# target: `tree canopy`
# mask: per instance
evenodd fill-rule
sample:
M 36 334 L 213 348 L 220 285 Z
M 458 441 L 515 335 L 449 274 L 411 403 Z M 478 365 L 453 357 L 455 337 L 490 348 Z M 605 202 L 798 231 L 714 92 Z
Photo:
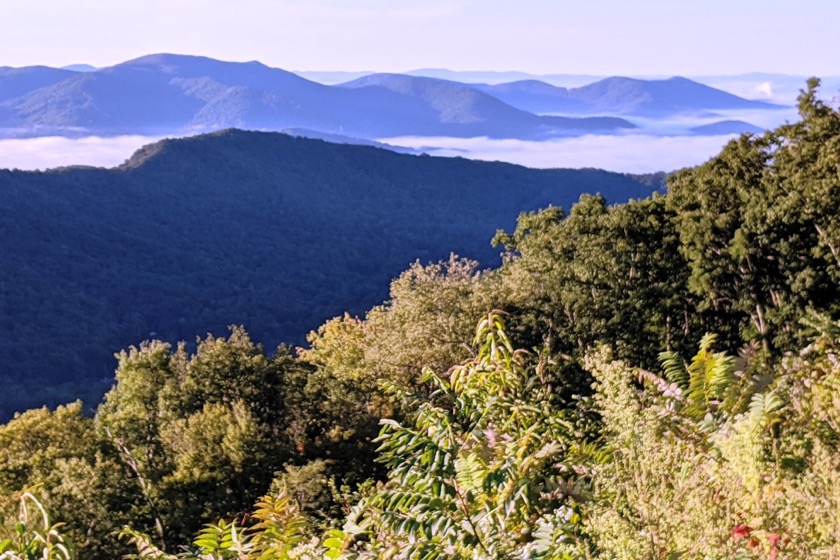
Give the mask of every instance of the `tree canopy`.
M 0 427 L 0 525 L 10 536 L 0 540 L 0 555 L 32 551 L 67 560 L 78 550 L 87 558 L 112 558 L 135 551 L 142 558 L 284 559 L 289 558 L 528 558 L 532 559 L 833 558 L 840 556 L 840 245 L 840 113 L 817 96 L 817 80 L 800 97 L 801 122 L 731 141 L 715 159 L 670 176 L 668 193 L 612 206 L 599 195 L 584 195 L 568 212 L 556 206 L 521 214 L 516 230 L 495 236 L 507 251 L 501 268 L 482 271 L 474 261 L 457 257 L 431 264 L 415 263 L 391 282 L 390 299 L 359 316 L 339 315 L 310 334 L 308 347 L 267 352 L 239 326 L 227 335 L 199 338 L 193 349 L 153 339 L 121 352 L 114 385 L 91 418 L 79 403 L 27 411 Z

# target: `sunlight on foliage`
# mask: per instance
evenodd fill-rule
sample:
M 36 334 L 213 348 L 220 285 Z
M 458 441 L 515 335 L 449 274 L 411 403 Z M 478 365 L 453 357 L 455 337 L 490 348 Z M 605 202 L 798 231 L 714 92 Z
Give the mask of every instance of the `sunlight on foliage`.
M 637 389 L 638 371 L 616 360 L 604 349 L 590 355 L 588 363 L 598 382 L 595 400 L 600 408 L 612 460 L 594 469 L 594 499 L 583 507 L 584 522 L 603 553 L 612 558 L 836 558 L 840 553 L 840 509 L 838 437 L 836 390 L 840 377 L 839 340 L 822 337 L 797 355 L 786 358 L 775 373 L 775 382 L 760 392 L 740 383 L 733 371 L 733 360 L 709 352 L 707 338 L 683 375 L 674 375 L 673 356 L 666 356 L 663 381 L 673 381 L 704 398 L 685 396 L 666 383 L 646 383 L 643 392 Z M 748 406 L 738 410 L 721 407 L 719 398 L 738 387 L 749 395 Z
M 33 560 L 37 558 L 44 560 L 73 560 L 77 558 L 74 545 L 61 533 L 62 523 L 52 524 L 45 509 L 31 492 L 23 492 L 19 499 L 19 519 L 11 536 L 0 540 L 0 559 L 7 560 Z
M 499 315 L 491 314 L 479 323 L 474 341 L 477 357 L 451 369 L 446 378 L 427 369 L 423 378 L 437 389 L 428 397 L 416 403 L 411 426 L 384 420 L 379 457 L 390 467 L 389 480 L 380 490 L 359 504 L 345 529 L 356 536 L 359 558 L 506 558 L 516 554 L 536 558 L 561 558 L 574 549 L 578 531 L 578 517 L 574 512 L 579 494 L 578 482 L 584 473 L 578 462 L 579 448 L 572 439 L 573 428 L 560 411 L 550 408 L 545 386 L 539 382 L 540 359 L 512 348 Z

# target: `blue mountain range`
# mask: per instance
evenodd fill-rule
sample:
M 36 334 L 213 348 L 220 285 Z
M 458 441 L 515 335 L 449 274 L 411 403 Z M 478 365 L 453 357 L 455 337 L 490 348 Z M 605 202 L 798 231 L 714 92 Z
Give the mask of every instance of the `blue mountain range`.
M 79 71 L 38 66 L 19 68 L 0 68 L 0 137 L 115 135 L 181 135 L 233 128 L 274 131 L 295 129 L 367 139 L 401 136 L 430 136 L 512 138 L 534 140 L 593 133 L 616 134 L 635 127 L 625 116 L 659 116 L 719 109 L 772 108 L 768 103 L 747 100 L 684 78 L 648 81 L 625 78 L 610 78 L 571 90 L 530 79 L 494 85 L 468 84 L 444 79 L 403 74 L 372 74 L 338 85 L 323 85 L 293 73 L 256 62 L 226 62 L 203 57 L 157 53 L 98 70 Z M 551 116 L 538 113 L 562 113 Z

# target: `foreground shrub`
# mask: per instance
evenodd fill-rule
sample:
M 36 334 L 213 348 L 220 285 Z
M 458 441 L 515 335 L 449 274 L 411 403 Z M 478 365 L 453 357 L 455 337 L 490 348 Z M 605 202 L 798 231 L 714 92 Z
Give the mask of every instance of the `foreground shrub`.
M 584 508 L 585 523 L 603 555 L 610 558 L 837 558 L 840 554 L 840 455 L 838 449 L 840 421 L 838 340 L 825 335 L 796 355 L 790 355 L 768 375 L 747 360 L 734 360 L 705 348 L 680 372 L 673 362 L 662 377 L 634 370 L 602 350 L 590 356 L 589 365 L 597 380 L 596 400 L 602 414 L 605 438 L 612 460 L 594 468 L 594 497 Z

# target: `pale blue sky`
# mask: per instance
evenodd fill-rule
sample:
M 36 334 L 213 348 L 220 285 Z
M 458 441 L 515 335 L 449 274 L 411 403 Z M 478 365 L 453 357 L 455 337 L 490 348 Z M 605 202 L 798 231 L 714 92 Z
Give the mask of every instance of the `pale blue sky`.
M 677 75 L 729 74 L 757 71 L 823 76 L 840 74 L 840 0 L 411 0 L 0 0 L 0 66 L 91 64 L 103 67 L 148 53 L 167 52 L 204 55 L 227 60 L 259 60 L 269 65 L 294 70 L 355 70 L 400 71 L 424 67 L 444 67 L 457 70 L 518 70 L 536 73 L 561 73 L 647 75 Z

